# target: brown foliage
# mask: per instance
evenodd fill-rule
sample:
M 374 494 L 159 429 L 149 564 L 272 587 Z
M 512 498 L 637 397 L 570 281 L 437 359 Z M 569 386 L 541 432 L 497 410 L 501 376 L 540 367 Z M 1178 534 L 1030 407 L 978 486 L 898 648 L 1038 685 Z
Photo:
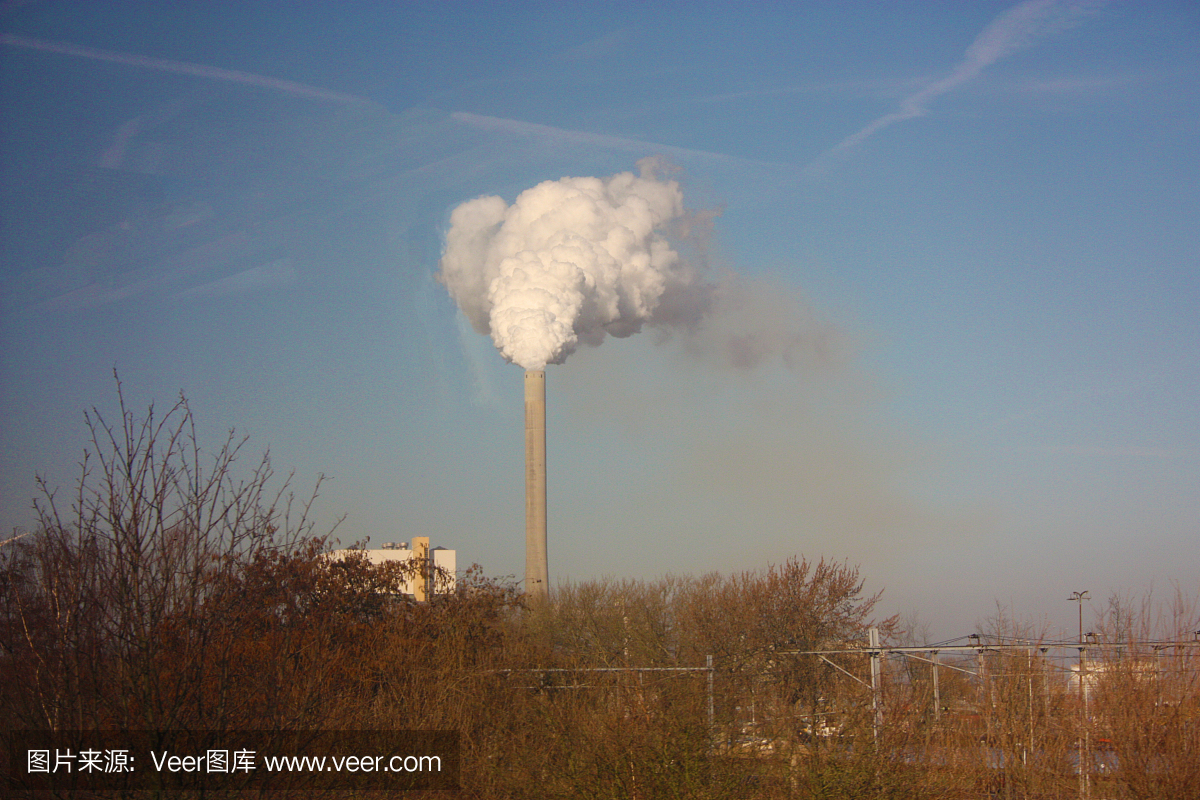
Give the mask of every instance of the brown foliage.
M 45 490 L 37 532 L 0 547 L 0 725 L 6 738 L 21 728 L 240 731 L 446 729 L 462 735 L 464 794 L 484 798 L 1055 797 L 1075 795 L 1084 785 L 1075 769 L 1080 751 L 1121 766 L 1087 776 L 1095 793 L 1134 798 L 1185 796 L 1200 779 L 1194 754 L 1200 752 L 1197 647 L 1138 648 L 1151 634 L 1179 638 L 1196 627 L 1196 609 L 1179 600 L 1165 623 L 1117 598 L 1098 627 L 1101 642 L 1121 646 L 1089 657 L 1095 684 L 1086 704 L 1066 688 L 1065 670 L 1030 638 L 1024 651 L 987 650 L 942 662 L 939 712 L 934 712 L 930 663 L 912 658 L 884 662 L 880 725 L 874 713 L 865 653 L 816 656 L 806 651 L 860 648 L 871 625 L 894 635 L 896 621 L 872 619 L 880 596 L 867 594 L 857 570 L 850 565 L 797 558 L 759 571 L 644 581 L 599 581 L 561 586 L 545 601 L 528 605 L 513 585 L 485 578 L 477 567 L 460 574 L 454 591 L 417 604 L 400 593 L 416 564 L 373 565 L 363 556 L 328 557 L 326 536 L 315 536 L 305 503 L 294 502 L 286 485 L 271 491 L 272 470 L 264 457 L 240 480 L 236 468 L 243 442 L 231 437 L 208 459 L 201 454 L 185 400 L 161 418 L 137 419 L 122 406 L 119 425 L 91 414 L 93 441 L 68 509 Z M 1015 625 L 1003 627 L 980 643 L 1021 636 Z

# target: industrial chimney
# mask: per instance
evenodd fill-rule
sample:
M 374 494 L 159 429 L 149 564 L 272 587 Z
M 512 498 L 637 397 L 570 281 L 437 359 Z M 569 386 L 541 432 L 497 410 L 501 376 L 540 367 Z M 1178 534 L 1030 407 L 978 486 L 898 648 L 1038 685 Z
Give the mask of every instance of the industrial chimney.
M 540 369 L 525 371 L 526 542 L 526 558 L 525 585 L 526 593 L 533 599 L 545 598 L 548 590 L 546 462 L 545 370 Z

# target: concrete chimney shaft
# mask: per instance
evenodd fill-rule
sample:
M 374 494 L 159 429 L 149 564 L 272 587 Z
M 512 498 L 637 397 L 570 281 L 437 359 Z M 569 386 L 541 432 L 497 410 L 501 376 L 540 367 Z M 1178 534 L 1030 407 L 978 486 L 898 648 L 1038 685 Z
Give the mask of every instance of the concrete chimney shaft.
M 527 370 L 525 374 L 525 442 L 526 506 L 526 556 L 525 589 L 530 598 L 544 598 L 548 592 L 546 458 L 545 375 L 545 370 Z

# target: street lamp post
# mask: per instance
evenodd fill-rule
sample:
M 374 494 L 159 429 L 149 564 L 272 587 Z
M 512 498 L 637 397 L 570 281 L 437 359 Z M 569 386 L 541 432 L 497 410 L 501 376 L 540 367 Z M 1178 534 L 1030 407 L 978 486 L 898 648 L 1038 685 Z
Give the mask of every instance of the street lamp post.
M 1072 593 L 1068 600 L 1079 603 L 1079 653 L 1078 674 L 1080 695 L 1082 700 L 1081 711 L 1083 734 L 1079 743 L 1078 758 L 1080 790 L 1080 797 L 1086 800 L 1090 794 L 1090 777 L 1086 759 L 1090 758 L 1090 730 L 1088 724 L 1088 715 L 1087 704 L 1088 696 L 1085 684 L 1085 662 L 1082 625 L 1082 604 L 1084 600 L 1091 599 L 1088 591 L 1077 591 Z
M 1077 591 L 1072 593 L 1068 600 L 1079 603 L 1079 633 L 1078 642 L 1083 643 L 1082 618 L 1082 601 L 1090 599 L 1090 592 L 1085 590 L 1081 592 Z

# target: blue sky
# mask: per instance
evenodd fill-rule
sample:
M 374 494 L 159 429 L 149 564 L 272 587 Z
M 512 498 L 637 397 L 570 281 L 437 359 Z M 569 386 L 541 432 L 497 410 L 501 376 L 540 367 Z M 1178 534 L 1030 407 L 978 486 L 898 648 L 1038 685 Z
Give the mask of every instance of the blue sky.
M 719 321 L 725 330 L 821 331 L 836 358 L 734 369 L 653 331 L 581 351 L 548 370 L 551 580 L 756 568 L 797 554 L 851 561 L 892 611 L 916 615 L 941 639 L 970 632 L 1002 608 L 1055 632 L 1074 626 L 1068 593 L 1200 594 L 1200 223 L 1200 11 L 1191 3 L 1082 2 L 653 4 L 445 3 L 0 2 L 0 440 L 0 526 L 29 527 L 35 472 L 67 488 L 85 443 L 84 408 L 112 409 L 114 366 L 136 406 L 188 395 L 208 443 L 235 427 L 303 487 L 328 474 L 319 507 L 344 541 L 430 538 L 497 576 L 523 571 L 521 374 L 468 326 L 435 276 L 451 209 L 484 193 L 512 200 L 526 187 L 567 176 L 612 176 L 655 154 L 675 164 L 688 208 L 716 215 L 702 255 L 711 276 L 738 274 L 755 299 L 750 313 Z

